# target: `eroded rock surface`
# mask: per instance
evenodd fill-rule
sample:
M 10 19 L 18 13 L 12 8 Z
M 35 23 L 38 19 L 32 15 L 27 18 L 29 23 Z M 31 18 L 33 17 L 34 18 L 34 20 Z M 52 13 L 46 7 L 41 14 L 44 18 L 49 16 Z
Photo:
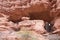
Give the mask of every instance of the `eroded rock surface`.
M 8 0 L 3 1 L 3 0 L 0 2 L 1 4 L 1 11 L 0 12 L 4 13 L 5 14 L 10 16 L 9 19 L 10 20 L 14 22 L 18 22 L 21 21 L 21 17 L 28 16 L 32 18 L 30 19 L 41 19 L 45 21 L 48 21 L 49 22 L 53 20 L 55 16 L 59 16 L 56 14 L 60 14 L 55 12 L 56 6 L 55 8 L 56 1 L 52 0 L 51 1 L 49 0 L 20 0 L 22 1 L 18 0 L 13 1 L 15 0 L 10 1 L 12 0 L 6 1 Z M 51 11 L 52 9 L 52 13 Z M 3 4 L 2 5 L 2 3 L 3 3 Z M 57 4 L 58 4 L 58 3 L 57 2 Z M 58 8 L 58 7 L 57 6 L 57 8 Z M 51 12 L 51 13 L 50 14 L 50 12 Z M 47 15 L 48 15 L 48 16 L 47 17 Z

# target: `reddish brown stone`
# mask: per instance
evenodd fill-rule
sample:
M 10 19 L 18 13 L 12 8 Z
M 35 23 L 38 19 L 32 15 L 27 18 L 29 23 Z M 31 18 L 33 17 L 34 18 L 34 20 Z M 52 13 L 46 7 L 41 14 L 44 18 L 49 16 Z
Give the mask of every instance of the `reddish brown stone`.
M 47 4 L 47 3 L 40 3 L 40 4 L 31 5 L 31 7 L 28 8 L 25 8 L 25 9 L 16 8 L 15 10 L 8 12 L 4 10 L 1 10 L 2 11 L 2 13 L 6 14 L 7 15 L 11 16 L 9 17 L 9 20 L 13 21 L 13 22 L 18 22 L 21 21 L 21 17 L 24 17 L 24 16 L 29 16 L 31 19 L 41 19 L 45 21 L 51 22 L 54 19 L 54 17 L 56 17 L 56 16 L 60 16 L 60 15 L 59 15 L 60 13 L 58 13 L 58 11 L 56 12 L 53 11 L 52 9 L 55 9 L 56 8 L 50 7 L 52 6 L 56 3 L 53 4 L 53 2 L 55 2 L 54 0 L 53 2 L 51 1 L 50 3 Z M 52 10 L 52 13 L 51 10 Z M 51 5 L 50 4 L 51 3 Z M 52 2 L 52 3 L 51 2 Z M 23 5 L 23 4 L 22 4 Z M 51 9 L 52 8 L 52 9 Z

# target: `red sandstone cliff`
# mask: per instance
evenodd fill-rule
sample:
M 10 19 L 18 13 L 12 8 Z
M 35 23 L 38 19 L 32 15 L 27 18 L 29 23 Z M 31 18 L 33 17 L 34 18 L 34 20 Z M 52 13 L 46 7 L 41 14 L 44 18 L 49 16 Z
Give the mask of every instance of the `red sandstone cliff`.
M 60 16 L 59 14 L 60 14 L 59 10 L 60 12 L 59 7 L 59 0 L 44 0 L 46 1 L 42 0 L 34 0 L 36 1 L 32 0 L 27 0 L 29 1 L 25 0 L 18 1 L 14 0 L 9 0 L 11 1 L 3 0 L 5 1 L 2 0 L 0 3 L 1 10 L 0 11 L 1 12 L 5 14 L 10 16 L 9 19 L 10 20 L 16 22 L 21 21 L 21 17 L 26 16 L 32 17 L 30 18 L 33 19 L 42 19 L 49 22 L 53 20 L 56 16 Z M 2 3 L 4 4 L 1 4 Z M 58 5 L 57 6 L 57 4 L 58 4 Z

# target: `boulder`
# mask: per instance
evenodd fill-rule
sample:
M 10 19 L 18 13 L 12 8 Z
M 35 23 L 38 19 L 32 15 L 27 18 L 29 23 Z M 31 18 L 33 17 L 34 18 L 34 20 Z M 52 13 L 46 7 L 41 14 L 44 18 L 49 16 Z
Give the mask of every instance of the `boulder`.
M 47 32 L 44 27 L 45 25 L 43 20 L 26 20 L 19 22 L 19 23 L 18 27 L 19 25 L 19 29 L 20 27 L 22 31 L 27 30 L 29 31 L 30 30 L 34 31 L 40 34 L 43 34 Z

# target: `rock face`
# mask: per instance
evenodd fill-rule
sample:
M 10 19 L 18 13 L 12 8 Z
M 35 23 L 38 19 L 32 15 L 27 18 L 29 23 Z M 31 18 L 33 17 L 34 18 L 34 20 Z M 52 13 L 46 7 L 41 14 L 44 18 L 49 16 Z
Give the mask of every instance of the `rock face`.
M 42 20 L 26 20 L 18 23 L 20 24 L 18 25 L 21 29 L 22 31 L 26 30 L 30 31 L 28 30 L 32 31 L 31 30 L 36 32 L 40 34 L 43 34 L 47 32 L 44 27 L 45 25 L 44 21 Z
M 11 29 L 17 27 L 17 24 L 13 23 L 13 22 L 8 20 L 8 16 L 3 14 L 0 14 L 4 17 L 0 17 L 0 31 L 4 31 L 13 30 L 15 29 Z
M 4 1 L 2 0 L 0 2 L 0 12 L 4 14 L 9 16 L 8 20 L 9 18 L 9 21 L 18 22 L 20 22 L 22 17 L 26 17 L 26 16 L 31 18 L 31 20 L 34 19 L 32 20 L 37 19 L 41 19 L 45 21 L 50 22 L 56 17 L 59 17 L 60 15 L 60 11 L 59 6 L 60 8 L 59 4 L 60 6 L 59 0 L 44 0 L 46 1 L 42 0 L 7 0 L 9 1 L 5 0 Z M 58 5 L 57 6 L 57 4 L 58 4 Z M 1 15 L 0 14 L 0 16 L 1 16 Z
M 19 9 L 17 9 L 15 10 L 11 12 L 10 11 L 8 15 L 11 17 L 8 18 L 9 20 L 14 22 L 18 22 L 22 20 L 21 18 L 27 16 L 28 18 L 29 15 L 21 10 Z M 12 14 L 12 15 L 11 16 L 11 14 Z
M 7 39 L 7 40 L 11 40 L 12 38 L 13 40 L 50 40 L 46 38 L 34 31 L 33 31 L 36 30 L 36 31 L 46 31 L 44 30 L 44 21 L 43 20 L 26 20 L 27 18 L 26 19 L 24 18 L 25 20 L 21 22 L 18 25 L 10 21 L 7 18 L 8 18 L 7 15 L 1 14 L 3 17 L 0 17 L 0 38 L 1 40 L 6 40 Z M 20 27 L 22 30 L 19 31 L 14 31 L 14 29 L 13 28 L 16 28 L 16 29 Z M 31 29 L 34 29 L 32 32 Z M 26 27 L 23 29 L 23 27 Z M 39 27 L 39 30 L 38 30 L 38 27 Z M 31 29 L 28 28 L 30 27 Z M 38 21 L 39 23 L 37 23 Z M 18 26 L 20 26 L 18 27 Z M 41 28 L 43 28 L 41 29 Z M 36 23 L 36 24 L 35 23 Z M 42 23 L 42 24 L 41 24 Z M 34 24 L 34 25 L 33 24 Z M 39 25 L 39 26 L 38 26 Z M 41 27 L 40 27 L 41 26 Z M 26 29 L 26 30 L 25 30 Z M 40 29 L 41 29 L 41 30 Z M 43 29 L 43 30 L 42 29 Z
M 35 21 L 35 25 L 32 26 L 34 30 L 38 32 L 39 33 L 44 34 L 42 33 L 46 33 L 45 27 L 44 29 L 45 24 L 43 20 L 33 20 Z
M 16 32 L 9 33 L 11 34 L 6 34 L 2 33 L 2 35 L 0 37 L 1 40 L 7 40 L 5 39 L 9 40 L 13 40 L 11 39 L 16 40 L 50 40 L 48 39 L 43 36 L 36 33 L 32 31 L 28 32 L 30 31 L 21 31 L 19 32 L 16 33 Z M 3 38 L 3 36 L 4 36 L 4 37 Z
M 41 35 L 38 34 L 32 31 L 21 31 L 16 33 L 18 33 L 18 35 L 21 35 L 21 39 L 24 40 L 50 40 L 46 38 Z M 32 35 L 33 35 L 33 36 L 32 37 Z
M 41 0 L 38 0 L 36 1 L 36 0 L 34 1 L 34 0 L 29 0 L 27 1 L 27 0 L 18 1 L 16 0 L 15 2 L 14 0 L 11 1 L 11 0 L 10 1 L 7 1 L 7 0 L 3 1 L 0 2 L 4 4 L 1 4 L 1 7 L 2 8 L 0 12 L 4 13 L 5 14 L 11 16 L 9 17 L 9 20 L 13 21 L 13 22 L 18 22 L 21 21 L 21 17 L 28 16 L 31 17 L 31 19 L 43 19 L 43 20 L 50 22 L 51 20 L 53 20 L 54 17 L 56 17 L 51 15 L 55 15 L 55 13 L 54 14 L 50 13 L 50 11 L 52 7 L 51 6 L 52 6 L 51 4 L 56 1 L 52 1 L 52 3 L 51 2 L 49 2 L 49 0 L 46 0 L 45 1 L 43 0 L 41 1 Z M 53 4 L 54 5 L 55 3 Z M 55 8 L 52 8 L 55 9 Z M 51 4 L 50 4 L 51 3 Z M 55 6 L 54 7 L 55 7 Z M 48 15 L 48 16 L 47 16 Z
M 53 27 L 55 28 L 53 33 L 58 33 L 59 35 L 60 31 L 60 17 L 58 18 L 56 18 L 54 22 L 54 26 Z
M 51 20 L 54 25 L 53 27 L 54 31 L 53 33 L 54 33 L 58 32 L 60 35 L 60 0 L 0 0 L 0 38 L 3 38 L 0 40 L 7 40 L 5 39 L 10 40 L 50 40 L 48 39 L 47 39 L 41 35 L 40 34 L 43 34 L 47 32 L 44 27 L 45 25 L 44 21 L 45 22 L 47 22 L 51 23 Z M 30 17 L 30 21 L 29 19 L 28 21 L 29 18 L 24 18 L 26 19 L 22 18 L 23 17 Z M 49 23 L 48 27 L 50 25 L 51 26 Z M 16 32 L 17 29 L 18 32 Z M 21 34 L 16 34 L 19 33 Z M 23 21 L 21 20 L 23 19 Z M 3 37 L 4 35 L 4 39 Z M 57 19 L 54 19 L 55 18 Z M 14 23 L 15 22 L 17 23 Z M 39 36 L 38 34 L 39 33 Z

